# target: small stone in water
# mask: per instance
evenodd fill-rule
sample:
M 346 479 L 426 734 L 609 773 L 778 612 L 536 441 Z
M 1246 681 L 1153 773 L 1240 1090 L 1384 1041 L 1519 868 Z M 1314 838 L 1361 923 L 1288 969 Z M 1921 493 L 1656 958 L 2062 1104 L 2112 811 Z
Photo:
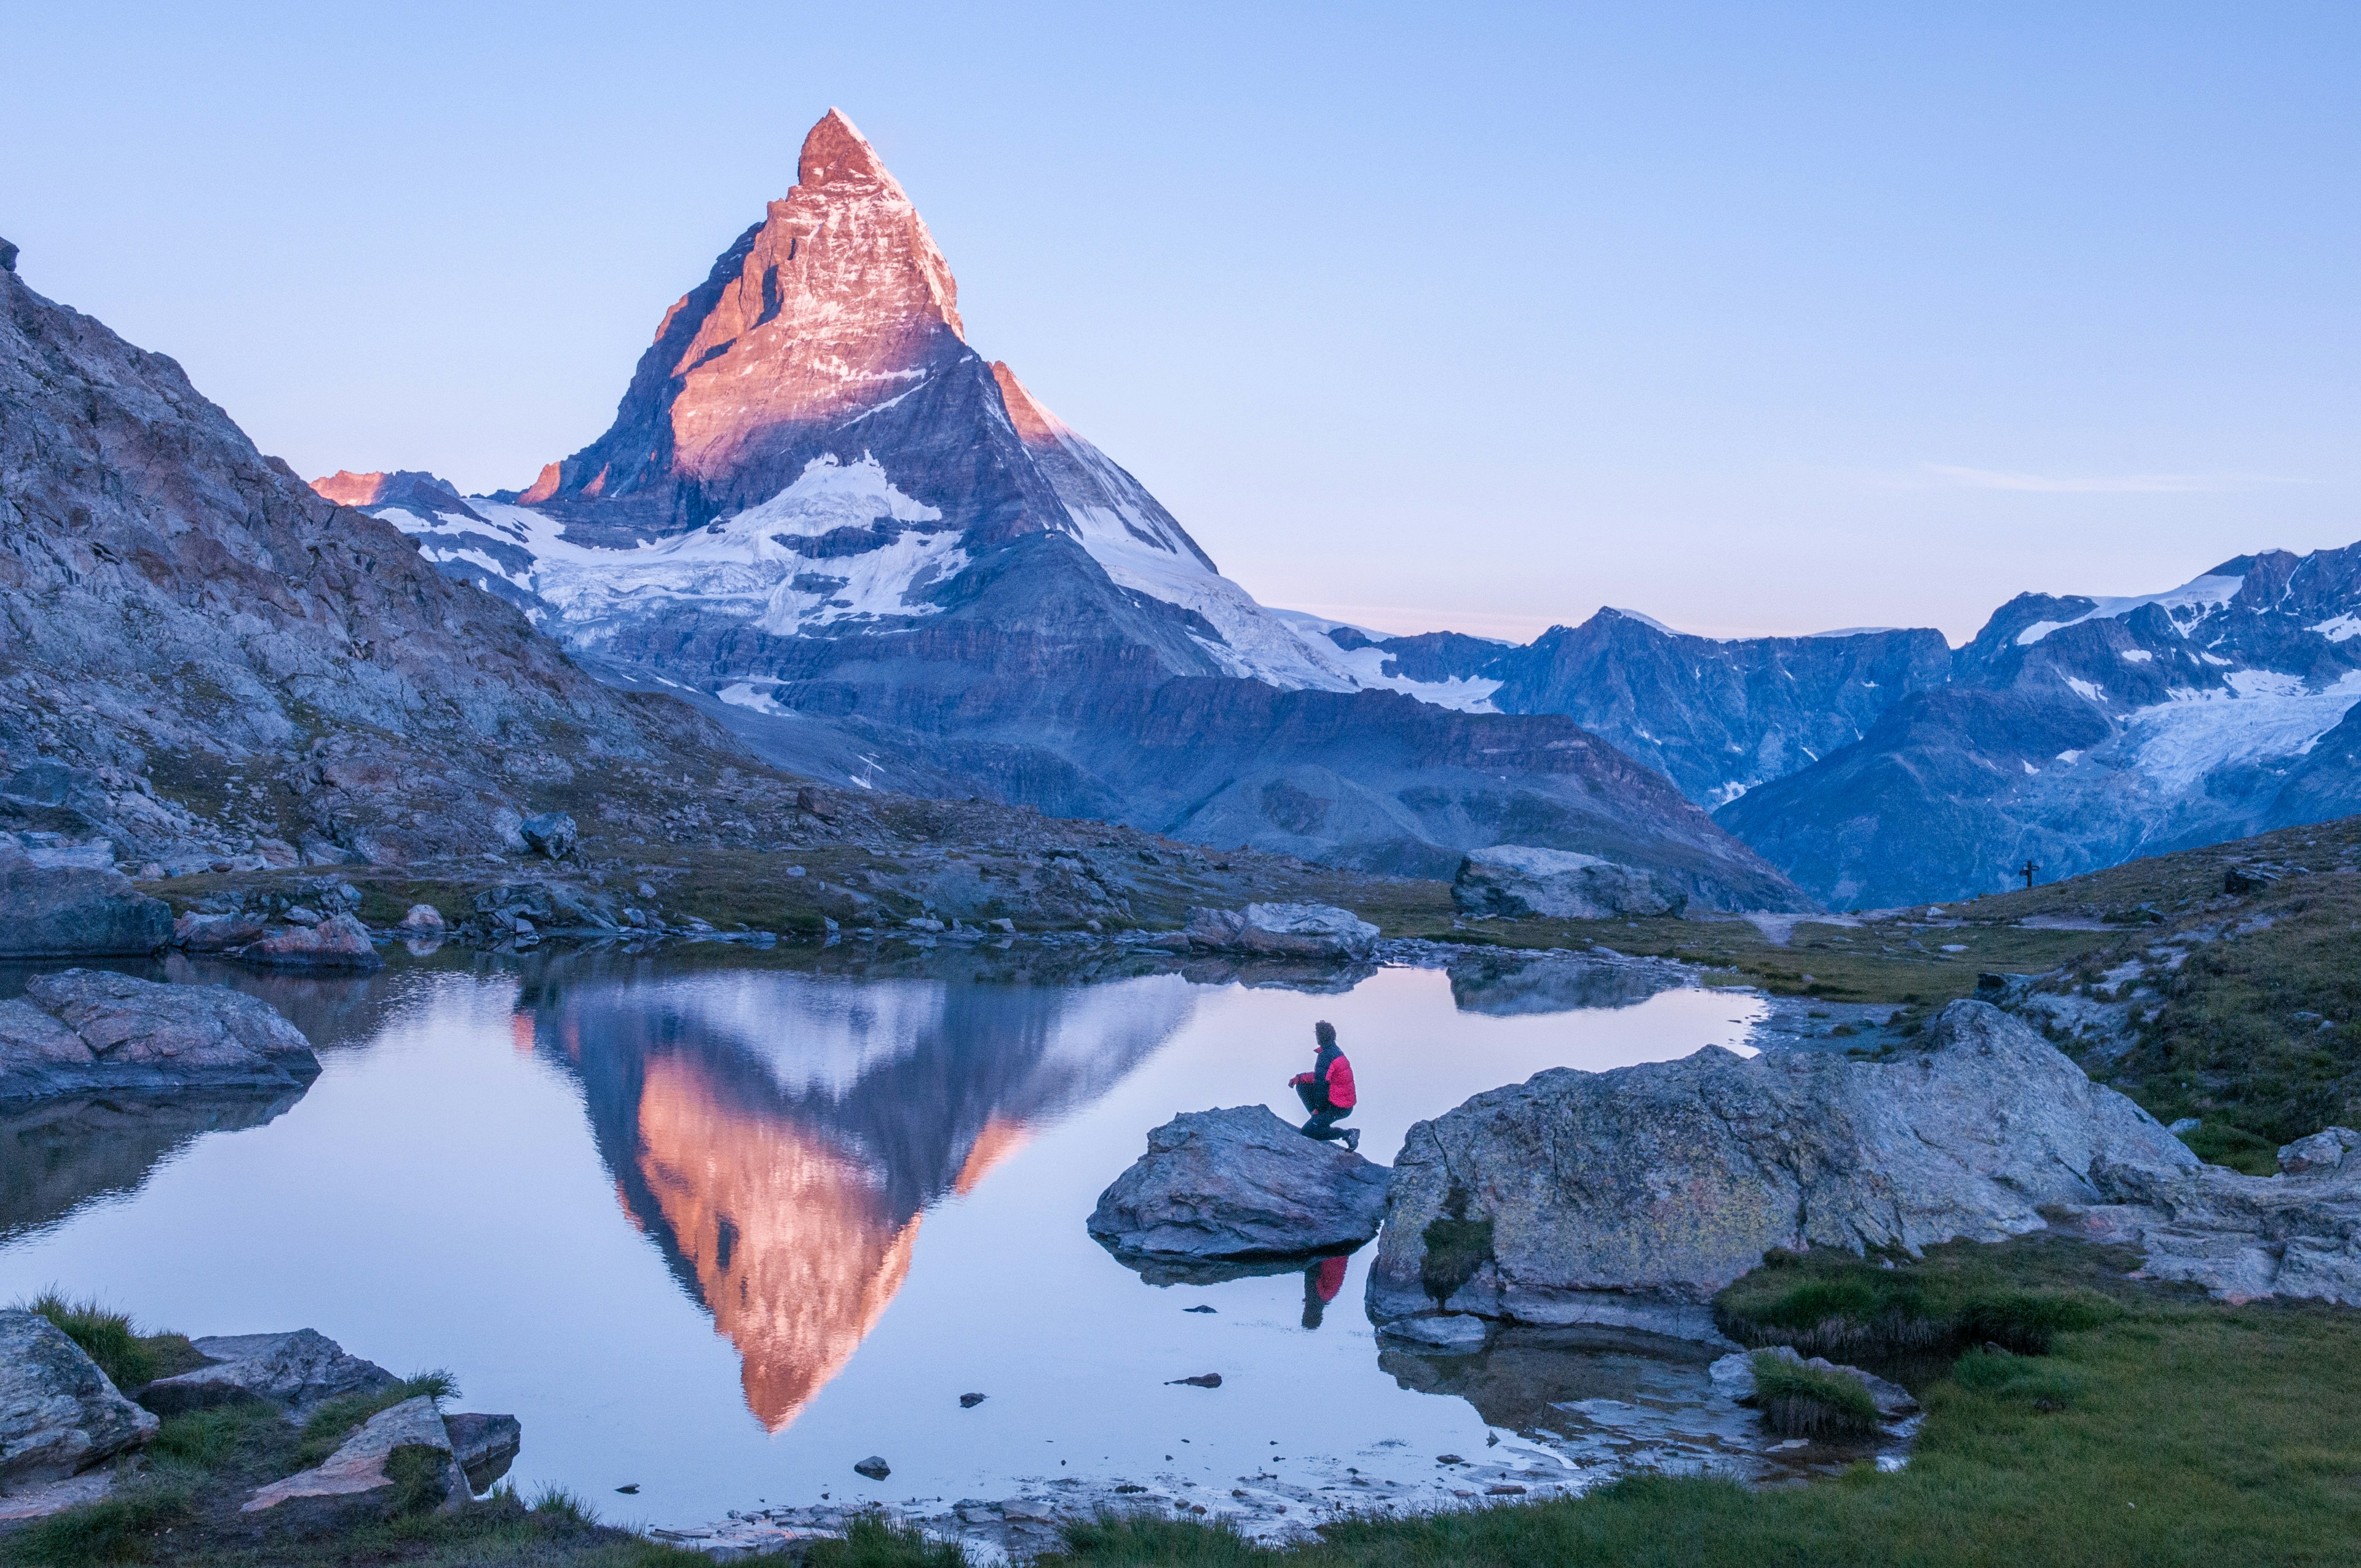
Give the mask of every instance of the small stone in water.
M 857 1473 L 873 1480 L 882 1481 L 891 1474 L 889 1464 L 882 1456 L 872 1455 L 857 1463 L 853 1467 Z
M 620 1486 L 615 1488 L 616 1493 L 627 1495 L 636 1495 L 640 1489 L 639 1484 L 632 1483 Z
M 1456 1465 L 1466 1463 L 1462 1457 L 1454 1453 L 1444 1453 L 1437 1456 L 1436 1462 L 1443 1464 Z
M 1193 1313 L 1215 1313 L 1218 1310 L 1212 1306 L 1200 1304 L 1183 1309 L 1184 1311 Z
M 972 1409 L 984 1401 L 988 1396 L 979 1392 L 969 1392 L 960 1396 L 959 1403 L 962 1409 Z
M 1223 1385 L 1222 1376 L 1217 1373 L 1210 1373 L 1169 1381 L 1167 1386 L 1183 1385 L 1209 1388 L 1220 1388 Z

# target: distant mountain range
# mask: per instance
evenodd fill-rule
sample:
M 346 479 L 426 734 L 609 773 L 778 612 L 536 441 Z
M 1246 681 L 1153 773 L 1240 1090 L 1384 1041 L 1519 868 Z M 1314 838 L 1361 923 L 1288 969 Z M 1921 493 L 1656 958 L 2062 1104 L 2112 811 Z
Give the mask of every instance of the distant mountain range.
M 877 788 L 991 798 L 1378 871 L 1448 875 L 1465 850 L 1502 842 L 1577 850 L 1641 867 L 1701 907 L 1880 906 L 1997 890 L 2032 861 L 2046 880 L 2155 852 L 2361 810 L 2361 549 L 2240 556 L 2170 593 L 2116 599 L 2023 594 L 1960 650 L 1932 630 L 1863 630 L 1798 638 L 1709 640 L 1615 609 L 1521 646 L 1447 632 L 1400 638 L 1256 603 L 1133 477 L 967 345 L 950 270 L 907 197 L 848 120 L 832 110 L 807 137 L 796 182 L 663 318 L 606 433 L 519 491 L 467 498 L 428 473 L 337 474 L 314 488 L 396 525 L 444 572 L 511 601 L 609 684 L 682 696 L 784 767 Z

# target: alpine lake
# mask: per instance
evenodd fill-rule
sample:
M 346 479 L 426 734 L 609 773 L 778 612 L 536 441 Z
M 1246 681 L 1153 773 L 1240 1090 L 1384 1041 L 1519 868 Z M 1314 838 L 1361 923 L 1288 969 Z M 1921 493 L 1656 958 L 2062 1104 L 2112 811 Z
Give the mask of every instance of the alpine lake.
M 300 1096 L 43 1104 L 0 1125 L 0 1299 L 57 1288 L 194 1336 L 312 1327 L 399 1374 L 447 1368 L 469 1409 L 514 1412 L 525 1433 L 512 1484 L 570 1488 L 609 1519 L 688 1536 L 780 1509 L 805 1522 L 874 1503 L 1005 1550 L 1073 1511 L 1138 1501 L 1224 1519 L 1280 1540 L 1340 1511 L 1422 1509 L 1576 1488 L 1637 1466 L 1775 1476 L 1783 1456 L 1751 1415 L 1711 1396 L 1706 1349 L 1560 1330 L 1514 1332 L 1467 1356 L 1381 1342 L 1361 1309 L 1366 1255 L 1181 1274 L 1126 1267 L 1084 1231 L 1096 1198 L 1176 1112 L 1259 1102 L 1300 1121 L 1288 1077 L 1310 1066 L 1315 1020 L 1332 1020 L 1357 1070 L 1364 1156 L 1389 1162 L 1411 1124 L 1549 1067 L 1600 1069 L 1746 1044 L 1765 1006 L 1752 992 L 1702 989 L 1674 965 L 1563 955 L 1325 971 L 1245 971 L 1086 945 L 751 950 L 723 944 L 508 953 L 406 951 L 368 977 L 291 977 L 178 959 L 133 972 L 230 985 L 271 1001 L 312 1037 L 324 1070 Z M 891 1465 L 882 1481 L 853 1471 L 872 1454 Z

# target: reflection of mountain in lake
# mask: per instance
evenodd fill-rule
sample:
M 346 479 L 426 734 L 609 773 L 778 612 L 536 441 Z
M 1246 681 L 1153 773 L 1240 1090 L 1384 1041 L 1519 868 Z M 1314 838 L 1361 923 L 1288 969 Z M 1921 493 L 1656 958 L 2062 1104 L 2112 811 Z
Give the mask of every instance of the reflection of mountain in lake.
M 929 979 L 853 981 L 791 972 L 739 970 L 659 981 L 620 959 L 546 972 L 520 996 L 539 1048 L 580 1079 L 596 1143 L 629 1213 L 741 1354 L 748 1407 L 771 1431 L 782 1430 L 848 1361 L 901 1286 L 924 1211 L 948 1195 L 968 1193 L 1037 1128 L 1095 1100 L 1180 1027 L 1194 1004 L 1189 986 L 1172 976 L 1078 990 Z
M 300 1100 L 308 1085 L 291 1089 L 199 1090 L 156 1096 L 104 1095 L 55 1099 L 14 1108 L 0 1116 L 0 1240 L 9 1239 L 61 1218 L 88 1200 L 135 1191 L 164 1159 L 207 1132 L 244 1130 L 270 1121 Z

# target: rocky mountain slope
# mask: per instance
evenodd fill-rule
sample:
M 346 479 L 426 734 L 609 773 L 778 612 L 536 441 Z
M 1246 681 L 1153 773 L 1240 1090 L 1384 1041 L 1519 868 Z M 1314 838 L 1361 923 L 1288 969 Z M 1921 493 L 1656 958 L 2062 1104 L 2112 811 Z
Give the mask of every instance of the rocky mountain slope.
M 865 786 L 993 798 L 1065 815 L 1102 817 L 1204 844 L 1252 846 L 1373 871 L 1447 876 L 1466 848 L 1509 840 L 1583 850 L 1642 866 L 1701 907 L 1795 907 L 1795 891 L 1662 779 L 1564 719 L 1476 715 L 1411 700 L 1333 638 L 1261 606 L 1227 578 L 1143 487 L 965 342 L 952 275 L 908 198 L 848 120 L 831 110 L 806 138 L 796 187 L 720 256 L 708 279 L 667 311 L 605 434 L 518 492 L 461 498 L 428 475 L 336 475 L 320 491 L 372 509 L 451 576 L 512 601 L 615 685 L 681 696 L 780 765 Z
M 521 869 L 520 819 L 548 809 L 573 814 L 586 886 L 664 884 L 634 899 L 818 931 L 824 916 L 858 920 L 933 908 L 1013 916 L 1032 927 L 1180 921 L 1190 905 L 1306 894 L 1352 900 L 1366 881 L 1257 855 L 1180 856 L 1170 843 L 1101 824 L 1060 823 L 983 801 L 954 805 L 812 783 L 765 765 L 731 735 L 652 682 L 653 696 L 615 689 L 590 677 L 511 604 L 437 571 L 391 526 L 308 488 L 192 388 L 179 366 L 35 291 L 0 266 L 0 839 L 48 865 L 125 863 L 180 897 L 233 909 L 246 883 L 304 863 L 352 866 L 394 921 L 413 899 L 440 900 L 465 919 L 548 892 Z M 351 499 L 456 499 L 424 476 L 403 475 Z M 907 894 L 872 874 L 879 864 L 917 868 Z

